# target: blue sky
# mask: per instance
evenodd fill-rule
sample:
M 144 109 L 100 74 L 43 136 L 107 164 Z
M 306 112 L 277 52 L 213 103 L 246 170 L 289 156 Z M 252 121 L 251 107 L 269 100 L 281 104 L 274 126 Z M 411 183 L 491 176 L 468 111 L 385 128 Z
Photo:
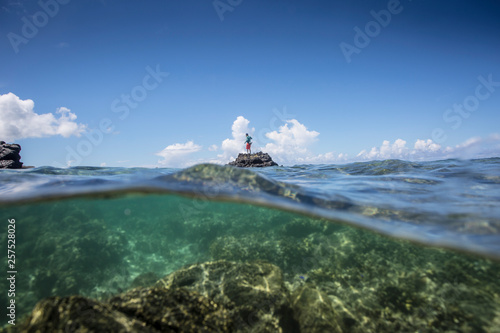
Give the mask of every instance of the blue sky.
M 356 160 L 399 158 L 412 160 L 463 157 L 500 156 L 500 3 L 496 1 L 441 1 L 419 0 L 361 1 L 231 0 L 211 1 L 47 0 L 35 1 L 3 0 L 0 6 L 0 140 L 22 144 L 22 161 L 27 165 L 151 166 L 182 167 L 201 162 L 224 163 L 244 150 L 244 133 L 249 131 L 255 141 L 251 149 L 267 151 L 281 164 L 321 163 L 341 163 Z

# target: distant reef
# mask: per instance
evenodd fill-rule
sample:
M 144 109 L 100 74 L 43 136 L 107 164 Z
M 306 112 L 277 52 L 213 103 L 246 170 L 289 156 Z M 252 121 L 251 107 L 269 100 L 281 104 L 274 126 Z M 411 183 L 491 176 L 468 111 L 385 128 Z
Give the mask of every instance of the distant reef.
M 227 163 L 230 165 L 241 167 L 260 167 L 277 166 L 278 164 L 272 160 L 268 153 L 258 152 L 254 154 L 246 154 L 240 153 L 234 162 Z
M 19 161 L 21 157 L 20 155 L 21 147 L 19 144 L 8 144 L 4 141 L 0 141 L 0 169 L 20 169 L 23 167 L 23 163 Z

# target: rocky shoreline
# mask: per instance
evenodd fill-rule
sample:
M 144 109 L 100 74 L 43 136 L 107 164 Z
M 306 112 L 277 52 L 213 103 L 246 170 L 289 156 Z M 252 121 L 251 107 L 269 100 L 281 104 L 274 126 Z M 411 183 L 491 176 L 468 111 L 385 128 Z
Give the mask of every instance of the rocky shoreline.
M 278 166 L 278 164 L 272 160 L 269 154 L 261 152 L 258 152 L 254 154 L 246 154 L 240 153 L 234 162 L 227 163 L 230 165 L 240 167 L 261 167 Z

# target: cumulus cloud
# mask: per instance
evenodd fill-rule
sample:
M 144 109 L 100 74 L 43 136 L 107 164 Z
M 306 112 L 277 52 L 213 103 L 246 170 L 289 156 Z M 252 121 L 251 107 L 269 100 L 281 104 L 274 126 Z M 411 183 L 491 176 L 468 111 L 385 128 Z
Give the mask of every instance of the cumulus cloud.
M 316 131 L 309 131 L 306 126 L 302 124 L 296 119 L 286 121 L 284 125 L 279 127 L 278 131 L 273 131 L 265 134 L 272 142 L 266 144 L 263 150 L 269 153 L 276 159 L 285 163 L 306 163 L 314 157 L 309 150 L 310 145 L 315 142 L 320 133 Z
M 276 130 L 265 133 L 264 135 L 270 142 L 259 148 L 255 138 L 252 147 L 252 152 L 262 151 L 270 154 L 275 161 L 281 164 L 291 165 L 296 164 L 331 163 L 347 160 L 347 155 L 340 153 L 328 152 L 324 154 L 315 155 L 311 152 L 310 148 L 317 140 L 320 133 L 313 130 L 309 130 L 306 126 L 295 119 L 288 120 Z M 249 133 L 252 137 L 256 129 L 249 127 L 250 121 L 240 115 L 233 123 L 232 128 L 232 139 L 225 139 L 220 146 L 222 153 L 217 156 L 217 159 L 212 159 L 206 162 L 224 164 L 233 159 L 240 153 L 245 152 L 244 144 L 245 138 L 245 133 Z
M 429 151 L 433 152 L 438 151 L 442 148 L 441 147 L 439 144 L 435 143 L 430 139 L 426 140 L 422 140 L 418 139 L 415 143 L 414 148 L 417 151 Z
M 291 119 L 286 122 L 276 130 L 265 133 L 265 137 L 272 141 L 260 148 L 254 137 L 252 148 L 252 152 L 262 151 L 268 153 L 279 163 L 291 164 L 308 163 L 320 163 L 331 158 L 336 158 L 339 156 L 333 156 L 333 152 L 318 156 L 314 156 L 310 151 L 309 148 L 317 139 L 319 132 L 308 130 L 306 126 L 302 124 L 296 119 Z M 232 125 L 232 138 L 225 139 L 220 146 L 222 153 L 218 155 L 216 162 L 221 163 L 226 163 L 231 160 L 235 159 L 238 154 L 245 152 L 244 142 L 246 138 L 244 134 L 248 133 L 253 137 L 256 129 L 250 126 L 250 121 L 242 116 L 238 116 Z M 214 160 L 209 161 L 214 163 Z
M 156 154 L 158 156 L 163 157 L 163 160 L 159 160 L 158 163 L 165 167 L 185 167 L 190 165 L 194 163 L 189 161 L 189 156 L 194 153 L 199 151 L 203 148 L 201 146 L 196 144 L 192 141 L 188 141 L 185 143 L 176 143 L 168 146 L 161 151 Z
M 410 152 L 406 145 L 406 141 L 401 139 L 397 139 L 392 145 L 389 140 L 384 140 L 380 147 L 372 147 L 370 151 L 362 150 L 356 157 L 367 160 L 382 159 L 389 159 L 404 158 L 408 156 Z
M 275 144 L 282 146 L 292 145 L 294 146 L 305 147 L 316 141 L 319 132 L 307 130 L 306 126 L 302 124 L 295 119 L 293 119 L 286 121 L 285 125 L 281 126 L 278 131 L 274 131 L 267 133 L 266 132 L 266 136 L 275 142 Z M 291 126 L 289 127 L 289 123 Z
M 471 138 L 462 143 L 455 146 L 448 146 L 444 147 L 439 144 L 435 143 L 430 139 L 424 140 L 420 139 L 416 140 L 413 148 L 406 147 L 406 141 L 398 138 L 392 145 L 389 141 L 385 140 L 380 147 L 372 147 L 369 151 L 365 150 L 361 151 L 357 156 L 356 160 L 373 160 L 392 159 L 415 160 L 430 160 L 454 158 L 463 158 L 465 159 L 498 156 L 500 156 L 500 134 L 494 134 L 485 138 L 477 137 Z
M 218 156 L 222 163 L 229 161 L 227 160 L 235 159 L 238 154 L 244 151 L 244 143 L 246 139 L 245 135 L 247 132 L 250 136 L 254 136 L 255 128 L 250 128 L 249 125 L 250 121 L 246 119 L 242 116 L 238 116 L 236 120 L 232 123 L 232 139 L 227 138 L 222 142 L 221 147 L 223 153 Z M 257 148 L 254 143 L 251 150 L 256 151 Z
M 38 114 L 34 112 L 34 103 L 31 99 L 26 100 L 22 100 L 13 93 L 0 95 L 0 138 L 5 141 L 14 141 L 19 139 L 28 138 L 44 137 L 58 135 L 68 137 L 73 135 L 79 137 L 86 127 L 85 125 L 76 123 L 77 116 L 68 109 L 64 107 L 58 108 L 55 113 L 59 115 L 58 119 L 53 113 Z
M 313 146 L 318 140 L 320 133 L 309 129 L 295 118 L 287 121 L 276 130 L 267 132 L 264 136 L 270 141 L 261 147 L 256 147 L 256 142 L 252 147 L 253 153 L 261 150 L 270 154 L 277 163 L 286 165 L 305 164 L 322 164 L 345 163 L 360 161 L 391 159 L 414 160 L 435 160 L 451 158 L 471 158 L 500 156 L 500 134 L 495 134 L 485 138 L 473 138 L 453 147 L 445 147 L 428 139 L 418 139 L 412 144 L 402 139 L 398 139 L 393 142 L 385 139 L 381 145 L 362 151 L 357 155 L 352 157 L 344 153 L 328 152 L 319 154 L 313 153 Z M 255 129 L 250 126 L 250 121 L 242 116 L 238 116 L 232 125 L 232 138 L 227 138 L 219 145 L 213 144 L 206 149 L 211 152 L 220 152 L 215 157 L 205 158 L 195 158 L 194 153 L 198 152 L 203 148 L 189 140 L 186 144 L 177 143 L 169 146 L 157 154 L 164 159 L 158 162 L 163 166 L 172 167 L 186 167 L 198 163 L 208 163 L 225 164 L 236 157 L 240 153 L 244 152 L 245 132 L 254 135 Z

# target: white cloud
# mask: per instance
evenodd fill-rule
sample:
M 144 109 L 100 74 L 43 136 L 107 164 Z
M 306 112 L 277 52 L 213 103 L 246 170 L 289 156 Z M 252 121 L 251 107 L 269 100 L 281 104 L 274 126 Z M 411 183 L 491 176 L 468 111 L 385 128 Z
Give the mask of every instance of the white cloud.
M 188 160 L 190 154 L 200 151 L 202 147 L 196 144 L 192 141 L 188 141 L 185 143 L 176 143 L 168 146 L 158 153 L 156 155 L 163 157 L 163 160 L 159 160 L 158 163 L 165 167 L 184 167 L 194 164 Z
M 305 126 L 295 119 L 286 121 L 284 125 L 279 127 L 278 131 L 273 131 L 265 134 L 265 136 L 274 142 L 267 143 L 263 150 L 271 155 L 275 159 L 281 162 L 289 164 L 302 163 L 309 163 L 310 160 L 315 158 L 309 150 L 309 146 L 316 141 L 320 133 L 316 131 L 309 131 Z M 333 156 L 332 153 L 327 153 L 329 158 Z
M 396 158 L 404 159 L 408 157 L 410 152 L 406 145 L 406 141 L 401 139 L 397 139 L 392 145 L 389 140 L 384 140 L 380 147 L 372 147 L 370 151 L 362 150 L 357 156 L 358 158 L 366 160 L 383 159 L 398 159 Z
M 265 133 L 265 137 L 273 141 L 268 143 L 263 147 L 259 147 L 254 137 L 252 148 L 252 152 L 262 151 L 270 154 L 273 159 L 279 163 L 291 164 L 310 163 L 322 163 L 318 161 L 338 158 L 331 153 L 315 156 L 309 151 L 310 145 L 316 141 L 320 132 L 310 131 L 305 126 L 295 119 L 288 121 L 276 131 Z M 212 159 L 210 162 L 224 164 L 235 159 L 238 154 L 245 152 L 244 142 L 246 138 L 244 134 L 249 133 L 252 137 L 255 132 L 255 128 L 249 126 L 250 121 L 239 115 L 232 125 L 232 139 L 226 139 L 222 142 L 221 147 L 222 153 L 218 155 L 216 160 Z
M 425 140 L 417 139 L 412 149 L 405 146 L 407 142 L 398 138 L 392 145 L 389 141 L 385 140 L 380 147 L 373 147 L 370 151 L 365 150 L 361 151 L 357 156 L 356 160 L 373 160 L 392 159 L 415 160 L 432 160 L 454 158 L 461 158 L 465 159 L 487 157 L 500 156 L 500 134 L 493 134 L 486 138 L 475 137 L 467 140 L 465 142 L 454 147 L 449 146 L 444 147 L 434 142 L 430 139 Z
M 442 148 L 441 147 L 439 144 L 435 143 L 430 139 L 426 140 L 422 140 L 418 139 L 415 143 L 414 148 L 417 151 L 429 151 L 433 152 L 438 151 Z
M 34 113 L 34 103 L 31 99 L 26 100 L 22 100 L 13 93 L 0 95 L 0 138 L 5 141 L 12 141 L 25 138 L 42 137 L 57 135 L 68 137 L 74 135 L 79 137 L 87 126 L 75 122 L 77 116 L 68 109 L 64 107 L 58 108 L 56 113 L 60 115 L 58 119 L 53 113 L 40 114 Z
M 245 133 L 248 133 L 252 137 L 254 133 L 256 128 L 249 128 L 250 121 L 246 119 L 242 116 L 238 116 L 236 120 L 233 122 L 232 129 L 232 139 L 226 139 L 222 142 L 221 147 L 223 153 L 217 156 L 222 163 L 226 163 L 230 160 L 235 159 L 238 154 L 245 151 L 244 143 L 246 139 Z M 252 145 L 252 151 L 257 151 L 258 148 L 254 145 Z
M 277 163 L 289 165 L 297 164 L 330 163 L 346 161 L 348 155 L 329 152 L 324 154 L 314 155 L 310 150 L 311 145 L 316 141 L 320 133 L 316 131 L 311 131 L 304 125 L 294 118 L 286 121 L 284 125 L 280 126 L 278 130 L 265 133 L 265 135 L 270 141 L 263 147 L 258 147 L 255 138 L 252 147 L 252 152 L 262 151 L 270 154 Z M 254 135 L 255 129 L 249 127 L 250 121 L 240 116 L 233 122 L 232 129 L 232 139 L 227 139 L 222 142 L 221 147 L 223 153 L 218 155 L 216 159 L 205 160 L 206 162 L 224 164 L 234 159 L 240 153 L 246 152 L 244 151 L 245 132 Z
M 410 145 L 404 139 L 398 139 L 393 142 L 384 140 L 380 146 L 361 151 L 355 158 L 351 157 L 344 153 L 330 152 L 319 154 L 313 153 L 311 148 L 318 139 L 320 132 L 310 130 L 296 119 L 286 121 L 278 130 L 265 133 L 265 137 L 271 141 L 262 147 L 262 151 L 269 153 L 277 163 L 286 165 L 305 164 L 326 164 L 387 159 L 418 160 L 434 160 L 452 158 L 468 158 L 500 156 L 500 134 L 493 135 L 485 139 L 479 138 L 472 138 L 454 147 L 444 147 L 434 142 L 430 139 L 425 140 L 421 139 L 416 140 L 414 144 Z M 225 164 L 232 160 L 240 153 L 244 152 L 245 133 L 254 134 L 255 129 L 249 126 L 251 122 L 240 115 L 232 124 L 232 138 L 225 139 L 219 146 L 215 145 L 208 146 L 208 151 L 221 151 L 216 157 L 202 158 L 197 158 L 191 154 L 201 151 L 202 147 L 190 141 L 184 144 L 178 143 L 167 147 L 157 155 L 164 158 L 159 162 L 162 166 L 175 167 L 186 167 L 198 163 L 208 163 Z M 253 145 L 251 151 L 256 152 L 260 150 Z
M 450 153 L 455 157 L 462 158 L 475 158 L 496 157 L 500 157 L 500 134 L 496 133 L 484 138 L 478 137 L 474 137 L 467 140 L 463 143 L 458 145 L 451 149 Z
M 286 146 L 290 145 L 302 147 L 305 147 L 316 141 L 319 134 L 319 132 L 313 131 L 308 131 L 305 125 L 301 124 L 300 122 L 295 119 L 287 120 L 285 124 L 279 128 L 279 131 L 275 131 L 266 133 L 266 137 L 270 138 L 272 140 L 277 144 L 281 146 Z M 291 127 L 287 126 L 291 123 Z

